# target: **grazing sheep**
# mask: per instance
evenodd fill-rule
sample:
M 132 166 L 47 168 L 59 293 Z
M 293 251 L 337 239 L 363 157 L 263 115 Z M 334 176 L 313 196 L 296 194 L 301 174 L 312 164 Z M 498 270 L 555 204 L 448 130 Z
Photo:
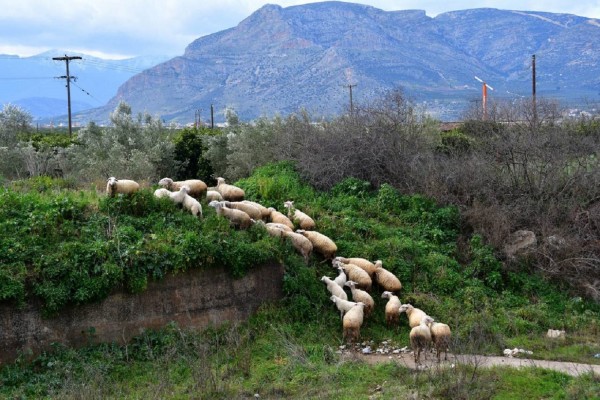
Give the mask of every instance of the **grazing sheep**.
M 161 179 L 158 183 L 161 187 L 163 187 L 171 191 L 177 191 L 184 186 L 188 186 L 189 190 L 189 195 L 196 198 L 199 198 L 205 195 L 207 191 L 207 185 L 201 180 L 197 179 L 193 179 L 181 181 L 174 181 L 170 178 L 165 177 Z
M 223 197 L 222 196 L 218 191 L 214 190 L 207 190 L 206 196 L 206 200 L 209 204 L 212 201 L 223 201 Z
M 265 224 L 268 226 L 270 226 L 289 232 L 293 232 L 293 230 L 288 226 L 284 224 L 278 223 L 269 222 Z
M 303 212 L 295 208 L 292 201 L 285 201 L 284 205 L 288 210 L 288 215 L 287 213 L 288 218 L 294 222 L 297 222 L 300 229 L 307 230 L 315 230 L 316 225 L 313 219 Z
M 330 298 L 332 301 L 336 306 L 340 312 L 340 318 L 343 318 L 344 314 L 351 308 L 357 304 L 356 302 L 352 302 L 347 300 L 345 300 L 332 294 Z
M 444 360 L 447 360 L 447 356 L 448 348 L 450 343 L 451 335 L 451 331 L 448 325 L 444 323 L 435 322 L 432 318 L 429 325 L 433 346 L 435 346 L 438 363 L 440 362 L 440 357 L 442 350 L 445 354 Z
M 231 225 L 239 228 L 244 229 L 248 228 L 251 224 L 251 220 L 250 216 L 246 213 L 242 211 L 234 209 L 227 208 L 222 202 L 215 201 L 211 201 L 209 204 L 210 207 L 214 207 L 218 215 L 225 217 L 229 220 Z
M 347 286 L 351 289 L 352 299 L 356 302 L 361 302 L 365 304 L 364 312 L 366 317 L 370 316 L 375 306 L 375 303 L 372 297 L 365 291 L 356 288 L 356 282 L 351 280 L 346 282 L 345 286 Z
M 344 272 L 342 268 L 338 265 L 339 266 L 334 266 L 339 272 L 338 276 L 333 280 L 338 284 L 338 285 L 342 287 L 346 284 L 347 280 L 346 274 Z
M 327 236 L 316 231 L 297 230 L 296 232 L 303 235 L 309 239 L 312 243 L 315 251 L 321 253 L 326 260 L 331 259 L 335 256 L 335 252 L 337 251 L 337 247 L 333 240 L 328 237 Z
M 160 188 L 154 191 L 154 196 L 157 198 L 166 198 L 170 197 L 171 192 L 168 190 L 164 188 Z
M 360 338 L 360 329 L 362 325 L 364 316 L 364 303 L 357 302 L 357 305 L 348 310 L 343 317 L 343 338 L 349 342 L 352 342 Z
M 188 210 L 193 215 L 197 217 L 198 215 L 201 219 L 203 216 L 201 203 L 193 197 L 189 195 L 186 195 L 183 200 L 182 204 L 184 209 Z
M 117 194 L 121 193 L 122 194 L 131 194 L 137 191 L 140 187 L 138 183 L 132 180 L 121 179 L 119 180 L 114 177 L 110 177 L 107 181 L 106 191 L 109 197 L 113 197 Z
M 169 193 L 169 198 L 176 204 L 183 204 L 184 200 L 185 200 L 186 196 L 188 196 L 189 187 L 185 186 L 181 186 L 178 191 Z
M 372 286 L 372 281 L 367 272 L 357 266 L 353 264 L 344 264 L 334 259 L 332 263 L 334 267 L 338 266 L 342 268 L 346 274 L 348 279 L 355 282 L 357 287 L 364 290 L 370 291 Z
M 225 183 L 225 179 L 221 177 L 217 177 L 217 183 L 216 190 L 221 194 L 224 200 L 231 201 L 240 201 L 244 200 L 245 193 L 244 190 L 236 186 Z
M 292 231 L 289 231 L 282 229 L 283 235 L 289 239 L 293 247 L 302 255 L 304 259 L 306 264 L 308 264 L 311 255 L 313 250 L 313 246 L 312 242 L 302 235 L 299 234 Z
M 325 283 L 328 291 L 333 295 L 334 295 L 344 300 L 348 300 L 346 292 L 344 291 L 342 287 L 341 287 L 327 276 L 322 276 L 321 281 Z
M 376 282 L 382 287 L 385 291 L 396 292 L 400 291 L 402 287 L 400 280 L 391 272 L 383 268 L 380 260 L 375 261 L 376 268 L 374 274 Z
M 367 272 L 371 278 L 372 278 L 376 268 L 375 264 L 366 259 L 362 258 L 352 258 L 336 257 L 336 261 L 337 260 L 345 264 L 353 264 L 359 267 Z
M 264 221 L 260 220 L 257 221 L 251 218 L 251 222 L 254 224 L 260 225 L 264 227 L 267 232 L 270 236 L 278 238 L 282 238 L 284 237 L 283 230 L 279 228 L 274 226 L 270 226 L 264 223 Z
M 268 208 L 257 202 L 247 200 L 243 200 L 242 203 L 244 203 L 252 205 L 259 209 L 261 212 L 261 219 L 265 220 L 269 218 L 271 213 L 271 212 Z
M 429 316 L 425 316 L 422 320 L 420 324 L 412 328 L 409 336 L 412 349 L 413 349 L 414 355 L 415 364 L 420 364 L 420 353 L 429 347 L 432 341 L 431 332 L 428 325 L 432 323 L 433 319 Z
M 408 304 L 403 304 L 399 307 L 398 311 L 399 315 L 405 311 L 409 320 L 409 327 L 413 328 L 419 325 L 421 321 L 427 314 L 420 309 L 416 308 L 410 304 L 406 303 Z
M 294 225 L 290 219 L 286 216 L 272 207 L 271 207 L 267 209 L 271 212 L 269 217 L 271 221 L 270 222 L 283 224 L 287 226 L 291 229 L 293 230 L 294 229 Z
M 381 298 L 387 298 L 388 300 L 385 307 L 385 311 L 386 323 L 388 326 L 393 325 L 399 325 L 399 309 L 402 305 L 400 299 L 390 291 L 383 291 Z
M 241 202 L 236 202 L 224 201 L 225 206 L 232 209 L 237 209 L 245 212 L 253 219 L 258 220 L 262 219 L 262 215 L 260 209 L 250 204 L 245 203 Z

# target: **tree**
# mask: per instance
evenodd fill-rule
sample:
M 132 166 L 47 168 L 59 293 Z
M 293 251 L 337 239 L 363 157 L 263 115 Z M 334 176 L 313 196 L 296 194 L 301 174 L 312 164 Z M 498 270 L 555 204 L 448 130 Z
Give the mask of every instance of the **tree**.
M 32 116 L 26 111 L 20 107 L 9 103 L 4 105 L 3 109 L 0 112 L 0 146 L 9 146 L 11 147 L 17 144 L 19 134 L 27 132 L 31 129 Z

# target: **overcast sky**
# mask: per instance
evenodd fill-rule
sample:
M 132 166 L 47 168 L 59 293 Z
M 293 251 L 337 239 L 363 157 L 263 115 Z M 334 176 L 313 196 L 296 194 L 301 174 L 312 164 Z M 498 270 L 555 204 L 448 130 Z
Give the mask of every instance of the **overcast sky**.
M 174 56 L 183 54 L 185 47 L 197 38 L 235 26 L 266 3 L 278 4 L 284 7 L 315 2 L 308 0 L 284 0 L 274 1 L 244 0 L 39 0 L 0 0 L 0 54 L 33 55 L 51 49 L 79 52 L 106 58 L 122 58 L 143 55 L 163 55 Z M 448 11 L 487 7 L 511 10 L 543 11 L 572 14 L 600 19 L 600 0 L 502 0 L 475 1 L 465 0 L 446 1 L 430 0 L 361 0 L 352 2 L 370 5 L 387 11 L 413 9 L 425 10 L 428 16 L 433 16 Z

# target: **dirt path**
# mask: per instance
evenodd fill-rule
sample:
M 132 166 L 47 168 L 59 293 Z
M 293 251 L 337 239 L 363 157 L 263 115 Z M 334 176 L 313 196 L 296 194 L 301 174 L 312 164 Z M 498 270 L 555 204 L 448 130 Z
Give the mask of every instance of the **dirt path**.
M 470 364 L 484 367 L 497 366 L 508 366 L 517 368 L 522 367 L 535 367 L 555 370 L 572 376 L 576 376 L 593 371 L 595 374 L 600 375 L 600 365 L 556 361 L 538 360 L 514 357 L 514 358 L 495 356 L 469 355 L 458 355 L 448 354 L 448 361 L 442 361 L 440 365 L 450 367 L 454 364 Z M 409 368 L 416 369 L 412 353 L 405 353 L 389 355 L 370 354 L 366 355 L 359 353 L 350 352 L 342 354 L 343 358 L 350 360 L 355 359 L 364 361 L 368 363 L 377 363 L 393 361 Z M 433 355 L 429 355 L 419 368 L 430 368 L 438 365 Z

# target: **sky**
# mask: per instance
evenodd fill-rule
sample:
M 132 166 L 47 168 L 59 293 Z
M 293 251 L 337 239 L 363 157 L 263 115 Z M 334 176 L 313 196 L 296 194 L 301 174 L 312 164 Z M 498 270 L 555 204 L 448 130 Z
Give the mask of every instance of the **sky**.
M 183 54 L 186 46 L 197 38 L 233 27 L 265 4 L 276 4 L 285 7 L 315 2 L 310 0 L 277 0 L 271 1 L 245 0 L 18 0 L 0 0 L 0 54 L 12 54 L 24 57 L 55 49 L 80 53 L 105 58 L 118 59 L 148 55 L 175 56 Z M 456 0 L 452 1 L 428 0 L 355 0 L 354 3 L 366 4 L 387 11 L 414 9 L 425 10 L 427 15 L 434 17 L 443 12 L 476 8 L 495 8 L 509 10 L 538 11 L 573 14 L 581 16 L 600 19 L 600 0 L 490 0 L 484 1 Z

